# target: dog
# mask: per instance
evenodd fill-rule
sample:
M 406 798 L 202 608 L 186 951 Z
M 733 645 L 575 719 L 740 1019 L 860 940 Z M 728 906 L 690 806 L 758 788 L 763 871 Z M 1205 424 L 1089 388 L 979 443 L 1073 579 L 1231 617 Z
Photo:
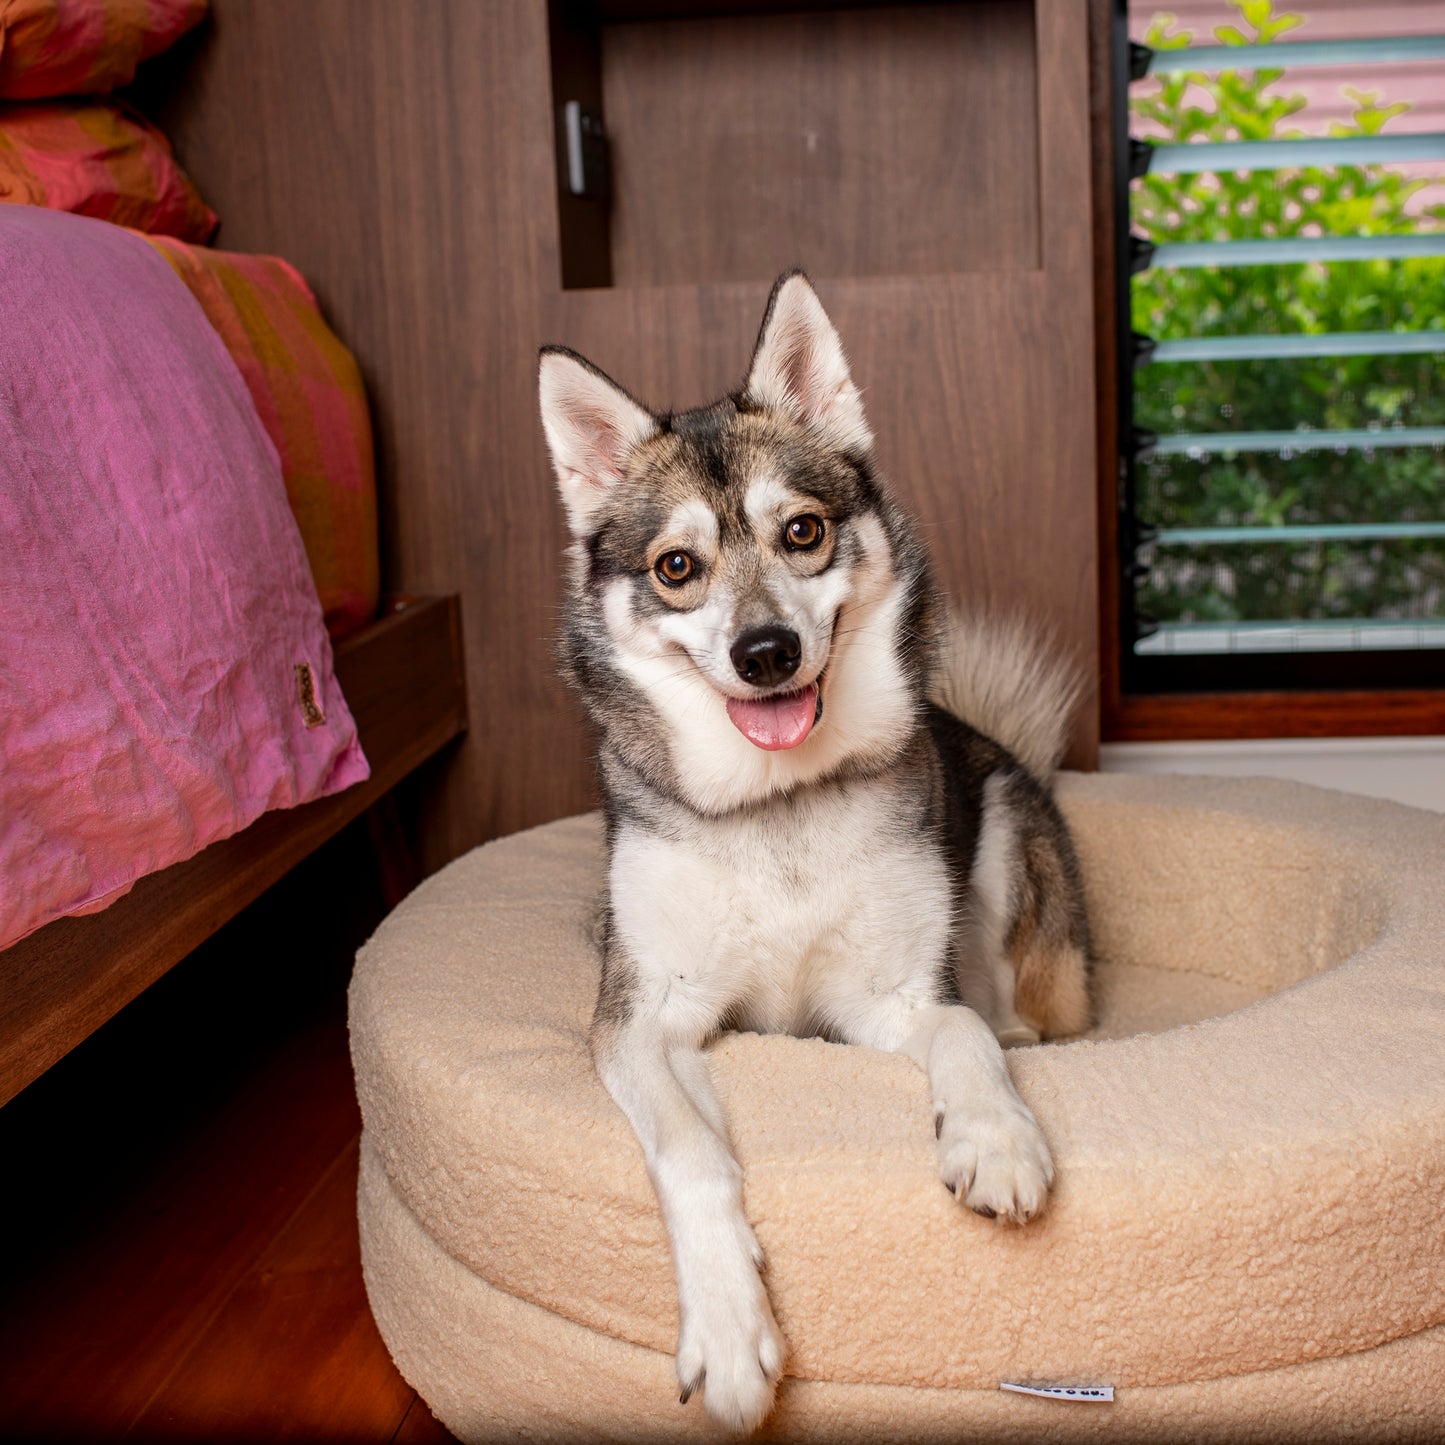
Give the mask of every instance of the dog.
M 786 1358 L 704 1046 L 724 1029 L 814 1036 L 908 1054 L 929 1077 L 941 1182 L 975 1214 L 1023 1224 L 1043 1210 L 1054 1171 L 1045 1137 L 1012 1085 L 1002 1046 L 1076 1033 L 1089 1025 L 1089 941 L 1077 856 L 1050 790 L 1078 683 L 1021 629 L 950 619 L 931 581 L 925 551 L 877 472 L 871 433 L 838 336 L 805 274 L 788 272 L 774 285 L 743 388 L 713 405 L 670 414 L 653 412 L 573 351 L 544 347 L 538 376 L 543 427 L 572 539 L 562 661 L 598 733 L 608 852 L 607 890 L 600 923 L 601 979 L 590 1043 L 600 1077 L 638 1135 L 671 1243 L 681 1316 L 676 1365 L 683 1403 L 700 1388 L 708 1415 L 739 1433 L 753 1430 L 768 1414 Z

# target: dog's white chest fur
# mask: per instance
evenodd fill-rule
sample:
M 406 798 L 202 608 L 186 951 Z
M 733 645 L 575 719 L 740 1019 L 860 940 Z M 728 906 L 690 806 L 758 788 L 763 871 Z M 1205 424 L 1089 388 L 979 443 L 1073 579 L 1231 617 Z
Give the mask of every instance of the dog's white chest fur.
M 637 966 L 636 1011 L 654 1017 L 665 1035 L 678 1042 L 699 1040 L 725 1015 L 739 1027 L 766 1032 L 857 1032 L 857 1021 L 888 995 L 913 1008 L 932 995 L 947 948 L 952 912 L 947 868 L 938 850 L 921 836 L 914 820 L 898 818 L 898 800 L 886 786 L 858 782 L 803 804 L 781 802 L 743 816 L 692 827 L 683 838 L 667 838 L 624 824 L 616 837 L 611 865 L 611 900 L 615 927 Z

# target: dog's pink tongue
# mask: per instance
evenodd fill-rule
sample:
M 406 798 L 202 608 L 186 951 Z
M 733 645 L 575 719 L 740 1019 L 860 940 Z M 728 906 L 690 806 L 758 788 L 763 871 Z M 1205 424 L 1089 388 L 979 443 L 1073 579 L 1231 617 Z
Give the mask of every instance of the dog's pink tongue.
M 728 699 L 726 705 L 730 721 L 755 745 L 766 750 L 781 750 L 796 747 L 809 735 L 815 720 L 817 705 L 817 686 L 815 682 L 799 692 L 756 700 Z

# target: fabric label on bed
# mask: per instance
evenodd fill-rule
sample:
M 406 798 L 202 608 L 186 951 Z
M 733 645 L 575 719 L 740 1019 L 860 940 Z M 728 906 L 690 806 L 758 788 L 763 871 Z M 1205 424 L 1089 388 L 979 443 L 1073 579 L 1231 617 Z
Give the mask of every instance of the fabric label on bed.
M 1113 1386 L 1030 1386 L 1016 1383 L 1000 1382 L 1000 1390 L 1043 1398 L 1078 1402 L 1099 1403 L 1112 1402 L 1114 1398 Z

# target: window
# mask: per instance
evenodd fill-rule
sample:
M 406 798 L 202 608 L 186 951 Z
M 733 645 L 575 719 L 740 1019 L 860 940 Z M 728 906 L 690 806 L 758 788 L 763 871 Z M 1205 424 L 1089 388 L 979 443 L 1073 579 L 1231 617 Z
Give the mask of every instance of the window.
M 1262 0 L 1175 5 L 1181 20 L 1115 0 L 1115 144 L 1125 153 L 1116 196 L 1120 439 L 1120 675 L 1124 692 L 1445 686 L 1445 35 L 1383 33 L 1421 7 L 1307 2 L 1304 17 Z

